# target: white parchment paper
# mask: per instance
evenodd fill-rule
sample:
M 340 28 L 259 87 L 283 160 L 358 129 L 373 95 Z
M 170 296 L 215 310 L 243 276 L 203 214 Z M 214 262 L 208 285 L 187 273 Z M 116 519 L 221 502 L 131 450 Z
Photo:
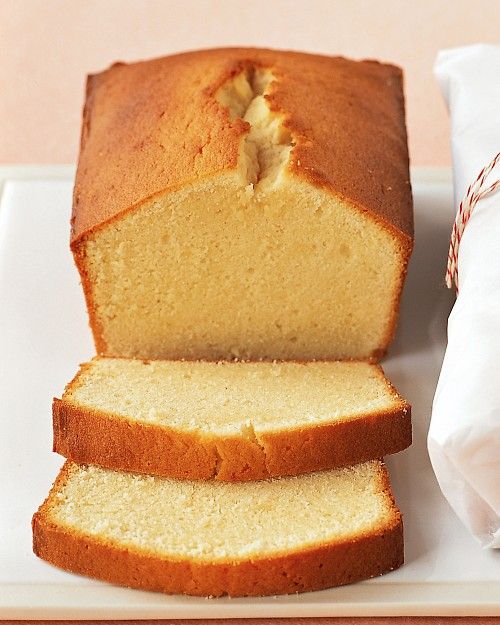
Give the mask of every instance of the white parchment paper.
M 461 520 L 484 547 L 500 548 L 500 191 L 478 203 L 466 227 L 461 241 L 458 258 L 459 293 L 448 322 L 448 344 L 434 400 L 428 442 L 430 458 L 442 491 Z M 480 171 L 500 150 L 500 46 L 476 45 L 439 52 L 434 71 L 450 111 L 455 201 L 456 207 Z M 500 176 L 500 167 L 491 172 L 490 183 Z

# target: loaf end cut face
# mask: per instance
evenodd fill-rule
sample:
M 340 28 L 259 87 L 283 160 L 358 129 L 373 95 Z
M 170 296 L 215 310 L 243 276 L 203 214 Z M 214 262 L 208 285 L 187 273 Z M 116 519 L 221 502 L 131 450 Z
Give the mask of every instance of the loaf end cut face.
M 297 53 L 250 49 L 228 49 L 193 52 L 130 65 L 120 64 L 89 78 L 72 218 L 72 248 L 81 276 L 98 353 L 111 356 L 176 359 L 379 359 L 393 336 L 413 237 L 412 208 L 401 74 L 394 66 Z

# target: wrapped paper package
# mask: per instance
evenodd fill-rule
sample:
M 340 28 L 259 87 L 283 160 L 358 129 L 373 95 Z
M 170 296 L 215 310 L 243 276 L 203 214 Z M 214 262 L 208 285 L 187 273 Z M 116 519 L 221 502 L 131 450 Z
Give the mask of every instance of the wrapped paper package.
M 439 52 L 434 71 L 450 111 L 451 123 L 455 202 L 460 216 L 455 227 L 455 246 L 451 252 L 448 276 L 458 287 L 457 299 L 448 321 L 448 344 L 434 400 L 428 442 L 430 458 L 442 491 L 461 520 L 484 547 L 500 548 L 500 183 L 500 158 L 494 159 L 500 151 L 500 46 L 476 45 Z

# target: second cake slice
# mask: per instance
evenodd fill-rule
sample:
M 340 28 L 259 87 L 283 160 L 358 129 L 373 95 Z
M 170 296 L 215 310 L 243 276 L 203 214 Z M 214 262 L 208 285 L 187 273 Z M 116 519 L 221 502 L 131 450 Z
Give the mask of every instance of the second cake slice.
M 410 406 L 394 389 L 379 366 L 361 362 L 229 362 L 147 361 L 98 357 L 83 365 L 60 399 L 55 399 L 53 404 L 54 450 L 76 462 L 96 464 L 109 468 L 155 475 L 194 479 L 214 478 L 224 481 L 246 481 L 274 476 L 293 475 L 354 464 L 400 451 L 411 444 Z
M 394 502 L 385 465 L 378 460 L 352 467 L 296 477 L 235 484 L 155 478 L 66 463 L 45 502 L 33 518 L 33 548 L 40 558 L 69 571 L 131 587 L 166 592 L 205 596 L 253 596 L 302 592 L 346 584 L 391 571 L 403 563 L 403 529 L 401 515 Z

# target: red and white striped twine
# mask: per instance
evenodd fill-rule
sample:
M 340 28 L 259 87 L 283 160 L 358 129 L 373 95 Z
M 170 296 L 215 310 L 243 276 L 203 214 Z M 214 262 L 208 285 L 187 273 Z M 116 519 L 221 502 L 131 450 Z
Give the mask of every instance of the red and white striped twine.
M 495 167 L 500 161 L 500 151 L 488 165 L 483 168 L 475 180 L 469 187 L 465 196 L 461 202 L 459 208 L 454 224 L 452 232 L 448 256 L 447 268 L 445 277 L 448 288 L 452 288 L 454 282 L 458 293 L 458 254 L 460 243 L 464 230 L 477 203 L 482 199 L 490 195 L 500 188 L 500 178 L 487 187 L 486 184 L 486 179 Z

